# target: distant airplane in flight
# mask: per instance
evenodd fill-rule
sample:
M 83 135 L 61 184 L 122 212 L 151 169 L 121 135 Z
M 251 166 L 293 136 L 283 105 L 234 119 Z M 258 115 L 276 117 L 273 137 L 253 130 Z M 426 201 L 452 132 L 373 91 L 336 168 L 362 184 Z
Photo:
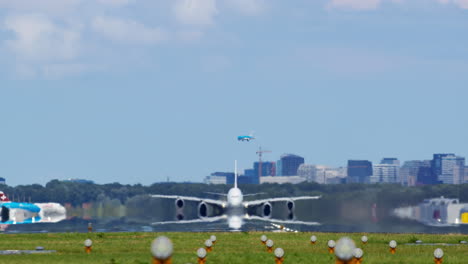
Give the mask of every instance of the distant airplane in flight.
M 58 222 L 66 218 L 66 209 L 61 205 L 57 203 L 19 203 L 10 201 L 6 195 L 0 190 L 0 224 L 20 224 L 43 223 L 47 222 L 52 223 Z
M 245 141 L 249 142 L 251 140 L 255 139 L 252 134 L 248 135 L 242 135 L 237 137 L 238 141 Z
M 181 223 L 192 223 L 215 222 L 223 219 L 227 219 L 229 227 L 233 229 L 240 229 L 243 224 L 243 220 L 256 220 L 286 224 L 320 225 L 316 222 L 306 222 L 294 220 L 294 215 L 295 201 L 302 200 L 310 200 L 319 199 L 321 196 L 308 196 L 264 199 L 251 201 L 244 201 L 243 196 L 251 196 L 256 194 L 243 195 L 237 184 L 237 165 L 236 163 L 234 187 L 229 190 L 227 194 L 217 194 L 219 195 L 226 196 L 226 200 L 217 200 L 194 197 L 171 195 L 150 195 L 154 198 L 174 199 L 176 210 L 176 221 L 170 221 L 156 222 L 152 224 L 154 225 Z M 188 220 L 184 220 L 183 210 L 185 205 L 185 201 L 193 201 L 198 202 L 198 219 Z M 273 205 L 278 205 L 286 212 L 288 220 L 275 219 L 271 218 L 273 211 Z

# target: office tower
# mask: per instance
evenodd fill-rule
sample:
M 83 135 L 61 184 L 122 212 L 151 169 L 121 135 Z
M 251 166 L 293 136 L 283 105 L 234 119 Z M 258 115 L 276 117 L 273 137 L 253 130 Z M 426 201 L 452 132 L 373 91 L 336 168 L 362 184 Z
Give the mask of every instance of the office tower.
M 275 174 L 276 168 L 275 170 L 276 165 L 275 162 L 271 162 L 265 161 L 263 162 L 262 163 L 262 171 L 261 176 L 275 176 Z M 260 174 L 258 172 L 259 168 L 259 162 L 254 162 L 254 170 L 257 176 Z
M 463 183 L 468 183 L 468 168 L 466 165 L 465 167 L 465 174 Z
M 400 161 L 396 158 L 384 158 L 382 159 L 380 164 L 384 164 L 397 165 L 399 166 L 400 165 Z
M 399 178 L 399 165 L 393 164 L 375 164 L 377 165 L 373 165 L 373 175 L 370 177 L 371 183 L 397 183 Z
M 282 173 L 282 161 L 280 160 L 279 159 L 276 163 L 276 172 L 275 176 L 280 176 L 284 175 Z
M 464 176 L 465 158 L 452 155 L 448 156 L 442 157 L 441 165 L 441 173 L 438 177 L 439 182 L 446 184 L 458 184 L 462 183 Z
M 405 186 L 412 186 L 426 184 L 432 184 L 433 180 L 431 169 L 431 160 L 413 160 L 411 161 L 406 161 L 400 169 L 400 183 Z
M 366 160 L 348 160 L 347 175 L 347 179 L 348 183 L 370 183 L 370 177 L 373 173 L 372 168 L 372 164 L 370 161 Z
M 297 171 L 300 165 L 304 163 L 304 158 L 297 155 L 291 154 L 286 154 L 282 156 L 281 157 L 281 170 L 282 168 L 281 175 L 284 176 L 293 176 L 297 175 Z
M 465 157 L 459 157 L 454 154 L 449 154 L 434 154 L 433 159 L 431 163 L 433 179 L 437 181 L 434 183 L 455 184 L 459 184 L 463 182 L 465 171 Z

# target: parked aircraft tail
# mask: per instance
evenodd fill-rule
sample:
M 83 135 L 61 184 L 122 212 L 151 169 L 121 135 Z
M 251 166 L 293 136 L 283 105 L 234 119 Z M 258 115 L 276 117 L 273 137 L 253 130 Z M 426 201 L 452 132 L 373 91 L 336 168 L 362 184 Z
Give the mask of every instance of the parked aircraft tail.
M 0 192 L 0 202 L 10 202 L 9 198 L 1 191 Z

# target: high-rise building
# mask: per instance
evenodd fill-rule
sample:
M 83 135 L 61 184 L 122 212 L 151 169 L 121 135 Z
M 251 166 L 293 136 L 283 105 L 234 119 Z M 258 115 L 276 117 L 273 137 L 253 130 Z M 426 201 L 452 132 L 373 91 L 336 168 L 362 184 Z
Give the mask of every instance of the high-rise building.
M 465 174 L 463 183 L 468 183 L 468 166 L 465 166 Z
M 373 183 L 397 183 L 399 178 L 399 165 L 393 164 L 375 164 L 377 165 L 373 165 L 373 174 L 370 178 L 370 182 Z
M 6 185 L 6 179 L 2 177 L 0 177 L 0 184 L 5 185 Z
M 276 176 L 280 176 L 284 175 L 282 173 L 282 161 L 280 160 L 279 159 L 276 163 Z
M 397 165 L 399 166 L 400 165 L 400 161 L 396 158 L 384 158 L 382 159 L 380 164 L 384 164 Z
M 258 184 L 260 183 L 260 180 L 258 176 L 258 172 L 254 169 L 245 169 L 244 171 L 244 175 L 240 176 L 238 179 L 239 183 Z
M 464 177 L 465 159 L 466 158 L 454 156 L 444 156 L 446 157 L 442 157 L 442 169 L 441 173 L 438 177 L 439 182 L 446 184 L 458 184 L 462 183 Z
M 372 164 L 370 161 L 366 160 L 348 160 L 347 175 L 347 179 L 348 183 L 370 183 L 370 176 L 371 176 L 373 172 L 372 168 Z
M 427 160 L 422 161 L 420 160 L 414 160 L 410 161 L 406 161 L 400 169 L 400 183 L 405 186 L 412 186 L 426 184 L 432 184 L 431 161 Z
M 276 169 L 275 162 L 271 162 L 265 161 L 266 162 L 262 162 L 262 171 L 261 176 L 275 176 Z M 259 162 L 254 162 L 254 170 L 257 176 L 259 175 L 259 171 L 258 173 L 259 167 Z
M 456 156 L 452 153 L 447 153 L 449 154 L 433 154 L 433 158 L 431 162 L 432 178 L 433 182 L 429 184 L 435 184 L 439 183 L 439 175 L 443 174 L 442 173 L 442 159 L 443 157 L 452 156 Z
M 281 157 L 281 170 L 282 168 L 281 175 L 284 176 L 293 176 L 297 175 L 297 172 L 300 165 L 304 163 L 304 158 L 297 155 L 291 154 L 286 154 L 282 156 Z
M 454 154 L 450 153 L 451 154 L 434 154 L 433 159 L 431 163 L 433 178 L 437 181 L 434 183 L 455 184 L 459 184 L 463 182 L 465 173 L 465 157 L 459 157 Z

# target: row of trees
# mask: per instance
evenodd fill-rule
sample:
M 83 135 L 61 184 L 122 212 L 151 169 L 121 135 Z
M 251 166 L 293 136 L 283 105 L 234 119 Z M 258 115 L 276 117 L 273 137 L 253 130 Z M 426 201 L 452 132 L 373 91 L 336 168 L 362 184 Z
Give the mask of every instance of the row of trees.
M 304 195 L 322 195 L 324 199 L 334 202 L 354 200 L 364 200 L 388 207 L 396 207 L 417 204 L 426 198 L 438 197 L 443 196 L 453 198 L 459 198 L 461 202 L 468 202 L 468 184 L 460 185 L 429 185 L 414 187 L 404 187 L 399 185 L 385 184 L 366 185 L 358 184 L 323 185 L 315 183 L 303 183 L 301 184 L 276 184 L 246 185 L 240 186 L 244 194 L 264 192 L 256 198 L 299 196 Z M 214 198 L 205 192 L 226 193 L 233 186 L 223 185 L 210 185 L 195 183 L 156 183 L 149 186 L 144 186 L 140 184 L 132 185 L 126 185 L 118 183 L 105 184 L 101 185 L 97 184 L 66 182 L 54 180 L 49 182 L 44 186 L 38 184 L 28 185 L 21 185 L 14 187 L 5 186 L 1 189 L 11 200 L 27 202 L 49 202 L 68 203 L 75 205 L 97 201 L 103 197 L 120 200 L 122 204 L 131 198 L 138 195 L 153 194 L 182 195 Z

